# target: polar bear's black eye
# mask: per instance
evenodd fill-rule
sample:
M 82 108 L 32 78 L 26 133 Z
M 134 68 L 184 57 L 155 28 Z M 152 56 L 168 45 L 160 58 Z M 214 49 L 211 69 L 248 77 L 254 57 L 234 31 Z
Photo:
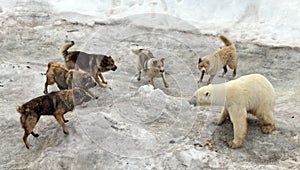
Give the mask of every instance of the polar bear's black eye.
M 205 96 L 208 96 L 209 94 L 209 92 L 207 92 L 206 91 Z

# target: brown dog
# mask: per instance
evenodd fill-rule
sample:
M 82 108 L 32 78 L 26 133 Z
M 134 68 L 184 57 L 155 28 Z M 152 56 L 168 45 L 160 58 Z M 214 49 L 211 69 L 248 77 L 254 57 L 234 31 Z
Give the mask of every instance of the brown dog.
M 234 77 L 236 76 L 238 60 L 238 57 L 236 53 L 236 49 L 233 43 L 224 36 L 222 34 L 219 38 L 224 42 L 225 46 L 225 47 L 217 51 L 216 53 L 208 55 L 202 58 L 203 59 L 199 58 L 198 65 L 198 69 L 200 70 L 201 74 L 200 78 L 198 82 L 199 83 L 201 83 L 203 79 L 205 73 L 210 75 L 210 77 L 207 83 L 208 84 L 210 84 L 215 76 L 219 70 L 223 68 L 224 70 L 221 77 L 222 77 L 226 74 L 227 70 L 227 66 L 228 64 L 229 68 L 233 69 L 233 73 L 232 76 Z
M 91 98 L 83 89 L 77 88 L 72 89 L 74 90 L 64 90 L 57 92 L 52 92 L 48 94 L 35 98 L 29 101 L 21 106 L 17 106 L 16 110 L 21 114 L 20 121 L 21 124 L 24 129 L 24 134 L 23 139 L 25 146 L 29 149 L 30 145 L 27 140 L 28 137 L 31 133 L 34 137 L 38 137 L 39 135 L 33 132 L 33 130 L 39 120 L 41 115 L 53 115 L 62 127 L 65 134 L 69 133 L 67 128 L 65 124 L 69 120 L 65 120 L 64 115 L 66 113 L 73 110 L 75 105 L 79 105 L 90 100 Z
M 105 72 L 111 70 L 115 71 L 117 68 L 112 57 L 110 56 L 103 55 L 99 54 L 90 54 L 80 51 L 72 51 L 68 52 L 68 49 L 74 45 L 74 41 L 69 41 L 62 46 L 61 51 L 62 54 L 65 60 L 65 62 L 67 69 L 81 69 L 89 73 L 93 76 L 100 87 L 104 87 L 105 86 L 101 83 L 107 84 L 107 83 L 104 79 L 103 75 L 100 73 Z M 100 76 L 102 83 L 100 81 L 98 76 Z
M 47 89 L 48 85 L 52 85 L 52 84 L 56 83 L 58 88 L 61 90 L 68 89 L 72 89 L 72 87 L 77 87 L 82 88 L 88 92 L 92 95 L 88 90 L 89 89 L 96 86 L 97 85 L 95 81 L 92 76 L 88 73 L 83 72 L 74 70 L 75 69 L 67 70 L 64 65 L 56 62 L 49 62 L 48 64 L 48 68 L 46 74 L 46 80 L 44 90 L 44 94 L 48 94 L 48 90 Z

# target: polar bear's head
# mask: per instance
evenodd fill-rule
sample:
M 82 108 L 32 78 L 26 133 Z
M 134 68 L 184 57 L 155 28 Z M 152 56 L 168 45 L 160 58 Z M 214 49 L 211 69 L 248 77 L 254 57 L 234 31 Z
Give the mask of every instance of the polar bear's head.
M 195 92 L 193 96 L 189 101 L 189 103 L 195 105 L 193 106 L 197 106 L 202 105 L 200 106 L 210 105 L 212 100 L 211 101 L 212 91 L 212 85 L 210 85 L 202 87 Z

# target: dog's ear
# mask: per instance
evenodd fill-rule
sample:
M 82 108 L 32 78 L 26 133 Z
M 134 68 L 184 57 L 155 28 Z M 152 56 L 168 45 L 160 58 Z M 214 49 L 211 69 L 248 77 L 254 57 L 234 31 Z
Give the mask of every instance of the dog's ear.
M 200 57 L 198 62 L 199 64 L 202 60 Z
M 166 58 L 162 58 L 160 59 L 163 64 L 165 60 L 165 59 Z

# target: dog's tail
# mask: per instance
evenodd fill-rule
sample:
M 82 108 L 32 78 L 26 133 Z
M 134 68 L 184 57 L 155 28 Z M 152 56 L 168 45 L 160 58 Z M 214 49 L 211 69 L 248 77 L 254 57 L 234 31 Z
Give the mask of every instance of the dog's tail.
M 230 40 L 223 35 L 220 35 L 219 37 L 223 42 L 226 46 L 229 46 L 233 44 Z
M 60 51 L 64 58 L 68 53 L 68 51 L 67 50 L 75 44 L 74 41 L 70 41 L 66 42 L 61 48 Z
M 21 114 L 25 113 L 23 112 L 25 111 L 23 106 L 18 106 L 15 108 L 17 109 L 15 110 Z

